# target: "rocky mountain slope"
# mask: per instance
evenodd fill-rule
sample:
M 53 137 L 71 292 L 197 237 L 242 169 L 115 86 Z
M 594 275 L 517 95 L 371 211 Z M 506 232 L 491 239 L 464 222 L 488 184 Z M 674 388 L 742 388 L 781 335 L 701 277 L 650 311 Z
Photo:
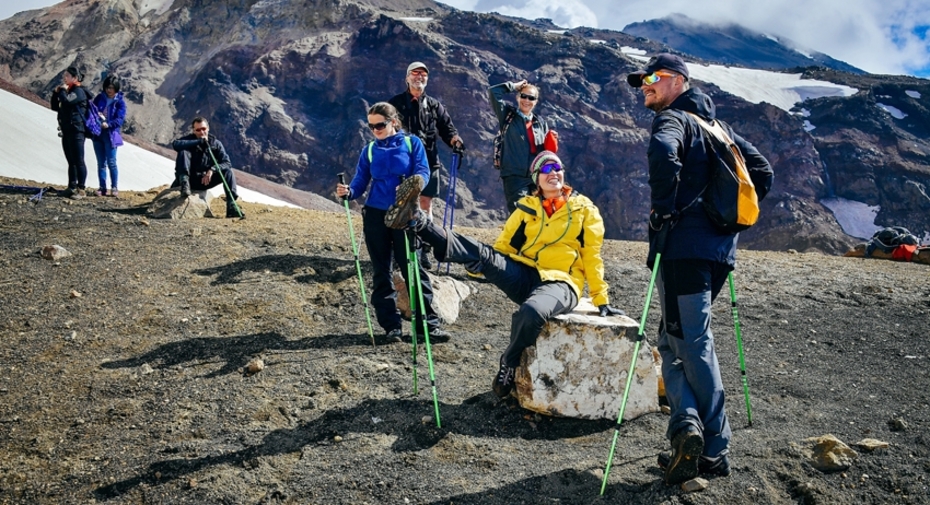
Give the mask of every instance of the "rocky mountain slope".
M 0 366 L 0 503 L 37 505 L 106 504 L 220 504 L 418 505 L 659 504 L 794 504 L 837 505 L 926 503 L 930 478 L 930 367 L 930 266 L 809 254 L 742 251 L 735 276 L 753 418 L 748 427 L 729 302 L 724 294 L 714 308 L 714 331 L 733 430 L 732 477 L 713 479 L 704 491 L 690 494 L 664 484 L 655 462 L 657 452 L 667 449 L 665 414 L 648 414 L 622 424 L 605 496 L 598 495 L 615 422 L 541 417 L 521 410 L 512 399 L 498 400 L 489 389 L 515 308 L 497 288 L 469 279 L 457 265 L 450 273 L 472 290 L 451 330 L 452 341 L 432 347 L 442 426 L 435 425 L 423 346 L 419 347 L 420 393 L 413 394 L 410 343 L 370 346 L 344 214 L 244 203 L 247 220 L 163 221 L 143 216 L 155 192 L 74 201 L 49 195 L 33 204 L 24 193 L 0 189 Z M 612 304 L 639 318 L 649 279 L 643 242 L 608 241 L 603 251 Z M 833 471 L 819 471 L 808 438 L 832 434 L 857 451 Z M 40 248 L 62 245 L 72 255 L 54 261 L 41 258 Z M 647 339 L 654 344 L 659 312 L 655 296 L 646 327 Z M 855 444 L 869 438 L 888 445 L 870 452 Z M 462 229 L 488 242 L 497 230 Z M 263 359 L 264 370 L 250 374 L 243 369 L 255 358 Z M 371 271 L 364 250 L 361 263 L 369 287 Z M 30 181 L 0 179 L 0 185 L 36 185 Z
M 365 107 L 403 90 L 403 73 L 408 61 L 424 60 L 432 69 L 428 92 L 445 102 L 469 149 L 461 170 L 457 218 L 461 224 L 487 225 L 503 219 L 502 190 L 489 160 L 496 123 L 487 104 L 486 87 L 499 82 L 527 78 L 542 85 L 541 113 L 562 133 L 561 155 L 568 165 L 570 183 L 596 201 L 607 221 L 609 237 L 643 240 L 648 202 L 645 150 L 652 113 L 642 107 L 640 94 L 626 85 L 624 75 L 642 65 L 624 53 L 624 46 L 656 51 L 661 45 L 622 33 L 580 29 L 556 34 L 497 16 L 458 11 L 428 0 L 199 1 L 179 0 L 150 3 L 126 0 L 80 0 L 0 22 L 0 76 L 46 96 L 65 67 L 74 63 L 89 70 L 88 84 L 95 87 L 103 70 L 123 75 L 130 104 L 129 133 L 164 145 L 185 129 L 192 115 L 207 115 L 241 169 L 295 187 L 329 195 L 337 173 L 353 169 L 360 149 L 370 137 L 364 125 Z M 848 195 L 870 205 L 882 205 L 878 225 L 903 225 L 922 235 L 930 226 L 930 201 L 924 195 L 929 179 L 930 141 L 913 133 L 917 125 L 929 125 L 930 82 L 904 77 L 861 76 L 859 94 L 851 98 L 824 98 L 808 107 L 818 128 L 806 132 L 803 117 L 764 103 L 752 104 L 717 89 L 712 83 L 697 83 L 716 99 L 720 117 L 732 123 L 774 163 L 778 175 L 760 224 L 740 238 L 744 247 L 844 252 L 855 240 L 844 233 L 830 211 L 819 202 L 825 196 Z M 909 118 L 903 122 L 875 107 L 881 96 L 894 96 Z M 829 79 L 850 80 L 853 74 L 830 73 Z

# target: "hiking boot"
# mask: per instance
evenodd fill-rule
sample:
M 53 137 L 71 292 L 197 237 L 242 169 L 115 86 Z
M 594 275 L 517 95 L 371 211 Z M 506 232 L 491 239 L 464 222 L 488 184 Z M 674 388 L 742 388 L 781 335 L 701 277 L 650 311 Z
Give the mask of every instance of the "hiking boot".
M 418 262 L 422 268 L 426 270 L 430 270 L 433 268 L 433 264 L 430 258 L 429 253 L 426 247 L 418 251 Z
M 428 333 L 431 343 L 445 343 L 451 340 L 451 333 L 439 327 L 428 328 Z
M 245 218 L 245 215 L 240 206 L 238 212 L 236 207 L 228 205 L 226 209 L 226 218 Z
M 181 196 L 185 197 L 189 197 L 192 193 L 190 184 L 189 177 L 183 175 L 180 180 L 180 190 Z
M 665 484 L 670 485 L 677 485 L 692 479 L 698 476 L 698 465 L 704 445 L 703 437 L 696 427 L 690 426 L 676 433 L 672 440 L 672 452 L 665 473 Z
M 79 200 L 85 198 L 85 195 L 83 191 L 79 190 L 75 190 L 67 197 L 73 200 Z
M 727 454 L 718 458 L 714 461 L 704 456 L 699 457 L 698 470 L 699 474 L 714 477 L 726 477 L 732 474 Z M 659 468 L 665 472 L 671 460 L 671 454 L 668 452 L 663 452 L 658 455 L 657 460 Z
M 112 198 L 117 198 L 119 193 L 117 187 L 116 189 L 115 187 L 110 190 L 109 196 L 114 197 Z
M 416 174 L 403 181 L 397 190 L 397 195 L 394 204 L 391 205 L 386 213 L 384 220 L 386 226 L 393 229 L 405 229 L 411 226 L 411 221 L 415 221 L 416 214 L 415 213 L 419 208 L 419 197 L 424 185 L 424 181 L 422 177 Z
M 388 344 L 397 343 L 401 342 L 403 337 L 403 333 L 401 328 L 396 328 L 387 332 L 379 339 L 381 344 Z
M 75 190 L 73 188 L 69 187 L 64 190 L 58 191 L 58 195 L 62 197 L 68 198 L 75 194 Z
M 504 398 L 511 394 L 514 388 L 515 367 L 507 366 L 502 357 L 499 370 L 492 383 L 492 389 L 499 398 Z
M 107 195 L 107 191 L 106 188 L 98 188 L 100 189 L 96 190 L 95 195 L 99 197 L 105 196 Z

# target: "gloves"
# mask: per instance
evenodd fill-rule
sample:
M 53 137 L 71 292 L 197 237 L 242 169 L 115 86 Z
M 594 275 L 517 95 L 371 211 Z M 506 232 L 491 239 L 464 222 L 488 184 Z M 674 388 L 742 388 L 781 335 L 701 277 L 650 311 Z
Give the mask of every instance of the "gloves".
M 598 307 L 600 317 L 615 316 L 624 316 L 626 315 L 623 310 L 612 307 L 608 304 L 603 304 Z
M 209 139 L 205 137 L 200 139 L 200 144 L 203 148 L 207 148 L 210 146 Z
M 663 226 L 666 222 L 674 221 L 677 217 L 677 212 L 673 211 L 667 214 L 661 215 L 654 210 L 651 210 L 649 217 L 649 225 L 652 230 L 657 231 L 661 230 Z

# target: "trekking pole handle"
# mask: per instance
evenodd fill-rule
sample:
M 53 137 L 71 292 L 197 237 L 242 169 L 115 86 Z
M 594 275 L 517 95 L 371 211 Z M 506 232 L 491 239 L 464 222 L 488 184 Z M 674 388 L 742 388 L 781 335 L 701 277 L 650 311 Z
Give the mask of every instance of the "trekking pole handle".
M 345 173 L 343 172 L 341 172 L 337 174 L 337 175 L 340 184 L 345 185 Z

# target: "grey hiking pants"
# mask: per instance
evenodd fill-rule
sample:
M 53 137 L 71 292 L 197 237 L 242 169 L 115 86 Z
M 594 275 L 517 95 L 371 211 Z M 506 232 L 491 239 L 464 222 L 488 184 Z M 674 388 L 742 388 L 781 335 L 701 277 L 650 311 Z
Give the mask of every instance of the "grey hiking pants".
M 666 436 L 671 440 L 677 432 L 690 425 L 702 432 L 704 440 L 703 456 L 713 459 L 727 454 L 731 431 L 725 409 L 725 395 L 711 329 L 711 306 L 726 280 L 731 267 L 727 264 L 704 260 L 661 260 L 657 284 L 662 310 L 662 318 L 657 346 L 662 358 L 662 373 L 671 410 L 671 415 Z
M 536 269 L 516 261 L 485 244 L 442 228 L 430 222 L 423 229 L 417 232 L 418 236 L 432 246 L 437 260 L 465 264 L 470 271 L 482 273 L 486 279 L 504 292 L 507 297 L 520 306 L 513 314 L 510 335 L 510 343 L 501 359 L 507 366 L 516 367 L 525 348 L 534 344 L 549 317 L 569 312 L 579 303 L 573 287 L 562 281 L 542 281 Z

